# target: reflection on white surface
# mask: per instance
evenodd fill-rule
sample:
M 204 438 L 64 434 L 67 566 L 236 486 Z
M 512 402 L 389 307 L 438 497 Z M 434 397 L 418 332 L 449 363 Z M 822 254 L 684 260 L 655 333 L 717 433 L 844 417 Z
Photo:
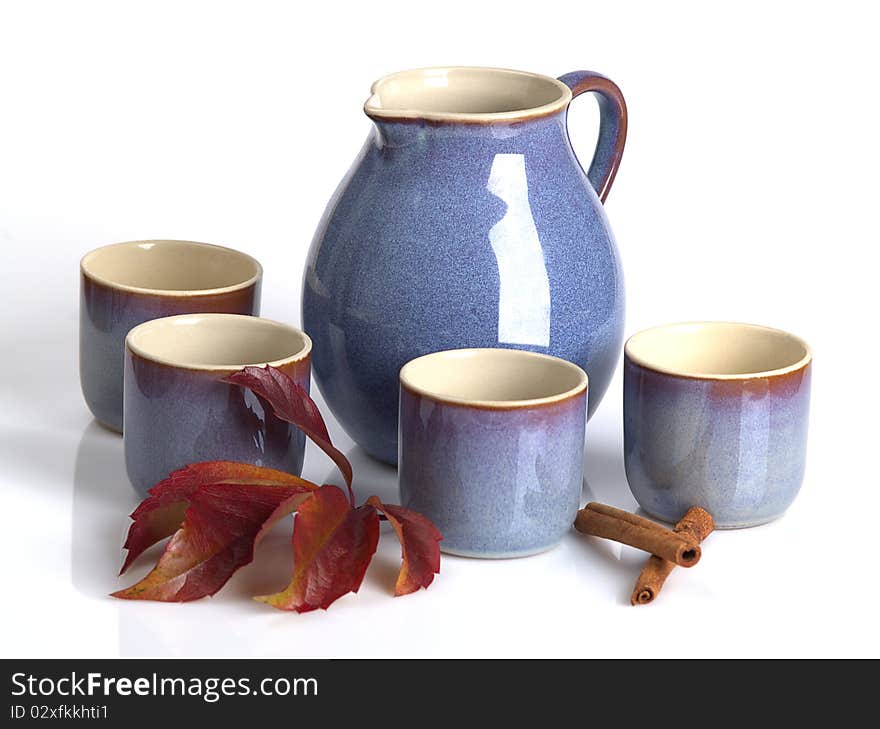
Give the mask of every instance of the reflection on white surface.
M 497 154 L 494 159 L 487 185 L 488 190 L 507 204 L 507 210 L 503 218 L 490 229 L 489 238 L 498 263 L 500 283 L 499 302 L 498 340 L 501 343 L 534 345 L 548 347 L 550 342 L 550 285 L 542 248 L 529 204 L 524 155 L 520 154 Z
M 71 540 L 71 574 L 74 587 L 89 598 L 102 600 L 129 581 L 128 576 L 120 583 L 117 576 L 124 554 L 122 547 L 129 522 L 127 516 L 139 501 L 128 480 L 125 468 L 122 438 L 92 421 L 83 432 L 77 451 L 73 479 L 73 498 Z

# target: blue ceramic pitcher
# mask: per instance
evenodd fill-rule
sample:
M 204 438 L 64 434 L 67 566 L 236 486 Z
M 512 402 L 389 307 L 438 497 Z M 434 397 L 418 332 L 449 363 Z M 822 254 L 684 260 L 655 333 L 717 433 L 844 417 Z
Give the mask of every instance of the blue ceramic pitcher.
M 615 83 L 598 74 L 580 70 L 556 79 L 536 74 L 492 68 L 453 67 L 404 71 L 376 81 L 363 110 L 375 122 L 363 150 L 331 199 L 314 237 L 306 265 L 303 290 L 303 325 L 313 340 L 313 374 L 329 407 L 348 434 L 370 454 L 389 463 L 397 462 L 398 372 L 407 361 L 430 352 L 467 347 L 510 347 L 552 354 L 580 365 L 589 375 L 589 413 L 595 410 L 609 383 L 621 350 L 624 313 L 623 279 L 617 248 L 602 206 L 623 154 L 627 122 L 624 98 Z M 589 170 L 583 172 L 569 142 L 565 117 L 572 98 L 587 91 L 597 94 L 601 115 L 599 138 Z

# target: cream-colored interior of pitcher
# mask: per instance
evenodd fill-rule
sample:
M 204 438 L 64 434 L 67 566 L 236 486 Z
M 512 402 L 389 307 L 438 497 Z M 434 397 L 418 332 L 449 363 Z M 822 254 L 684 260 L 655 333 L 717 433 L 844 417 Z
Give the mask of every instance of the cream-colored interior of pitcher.
M 109 245 L 90 252 L 81 260 L 81 268 L 86 275 L 109 286 L 131 291 L 183 295 L 190 293 L 203 294 L 207 291 L 226 291 L 249 286 L 261 276 L 261 265 L 250 256 L 235 250 L 210 244 L 172 240 L 153 240 L 129 242 Z
M 625 347 L 626 354 L 632 361 L 645 367 L 670 374 L 717 379 L 732 379 L 752 377 L 757 375 L 780 374 L 798 369 L 808 362 L 811 356 L 807 344 L 799 338 L 784 331 L 756 325 L 725 322 L 694 322 L 661 326 L 639 332 L 628 340 Z
M 275 321 L 244 315 L 207 313 L 175 316 L 149 321 L 132 329 L 127 336 L 126 345 L 133 352 L 144 358 L 172 366 L 194 369 L 239 369 L 245 366 L 271 364 L 276 366 L 304 358 L 311 351 L 311 340 L 305 333 L 293 327 Z
M 443 120 L 490 121 L 545 114 L 565 107 L 572 98 L 568 87 L 560 81 L 546 76 L 513 70 L 475 67 L 452 67 L 448 68 L 430 68 L 399 72 L 379 80 L 372 86 L 372 94 L 365 104 L 365 112 L 372 117 L 408 117 Z
M 508 407 L 547 403 L 567 398 L 587 388 L 587 374 L 577 366 L 562 359 L 520 350 L 504 349 L 463 349 L 437 352 L 420 357 L 409 362 L 401 369 L 400 380 L 406 388 L 435 399 L 486 407 Z

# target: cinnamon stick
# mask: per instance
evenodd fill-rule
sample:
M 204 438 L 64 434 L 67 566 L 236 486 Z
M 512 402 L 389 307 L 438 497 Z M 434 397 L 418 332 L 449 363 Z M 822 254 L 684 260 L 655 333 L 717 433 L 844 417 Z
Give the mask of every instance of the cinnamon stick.
M 674 563 L 652 554 L 647 561 L 637 581 L 631 597 L 631 605 L 643 605 L 652 602 L 660 591 L 666 579 L 675 567 Z M 714 520 L 708 512 L 699 507 L 692 507 L 675 526 L 673 532 L 684 535 L 697 542 L 702 542 L 714 530 Z
M 677 533 L 643 517 L 606 505 L 592 502 L 578 512 L 575 522 L 575 528 L 582 533 L 612 540 L 640 549 L 683 567 L 691 567 L 699 561 L 701 554 L 699 541 L 685 532 Z

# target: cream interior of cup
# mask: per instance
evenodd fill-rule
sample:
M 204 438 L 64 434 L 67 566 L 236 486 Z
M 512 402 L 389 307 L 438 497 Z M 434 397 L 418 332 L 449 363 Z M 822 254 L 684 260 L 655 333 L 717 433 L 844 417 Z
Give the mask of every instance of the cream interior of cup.
M 379 115 L 405 112 L 419 116 L 442 115 L 500 114 L 511 113 L 555 105 L 563 106 L 570 101 L 571 93 L 567 86 L 558 80 L 536 74 L 506 69 L 471 67 L 429 68 L 399 72 L 379 80 L 373 86 L 372 95 L 365 104 L 365 113 Z
M 244 315 L 207 313 L 174 316 L 149 321 L 132 329 L 125 342 L 130 350 L 141 357 L 169 365 L 191 369 L 239 369 L 247 365 L 282 364 L 304 358 L 311 351 L 311 340 L 305 333 L 295 328 L 275 321 Z
M 260 264 L 249 255 L 224 247 L 188 241 L 158 240 L 115 244 L 94 250 L 82 258 L 82 269 L 86 275 L 111 286 L 143 291 L 185 292 L 244 287 L 254 282 L 261 274 Z
M 636 363 L 648 368 L 671 374 L 718 379 L 734 379 L 766 374 L 780 374 L 800 368 L 810 360 L 808 345 L 798 337 L 783 331 L 756 325 L 724 322 L 696 322 L 666 325 L 645 330 L 628 339 L 625 349 L 627 356 Z
M 445 351 L 426 355 L 410 361 L 401 369 L 400 380 L 409 389 L 439 400 L 490 407 L 505 407 L 544 403 L 564 399 L 587 388 L 587 375 L 581 368 L 567 361 L 553 357 L 519 350 L 501 349 L 465 349 Z

